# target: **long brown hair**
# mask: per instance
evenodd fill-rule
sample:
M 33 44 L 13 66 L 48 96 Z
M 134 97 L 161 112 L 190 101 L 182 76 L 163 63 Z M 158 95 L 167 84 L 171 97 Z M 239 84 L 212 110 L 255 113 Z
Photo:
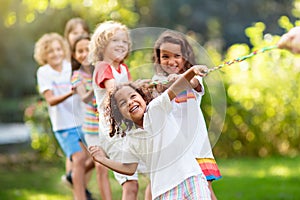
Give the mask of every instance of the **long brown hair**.
M 155 43 L 154 48 L 154 54 L 153 59 L 156 72 L 157 73 L 167 73 L 163 71 L 160 65 L 161 64 L 160 57 L 160 48 L 162 44 L 167 43 L 177 44 L 180 45 L 182 55 L 185 61 L 184 67 L 184 71 L 185 71 L 190 68 L 194 65 L 196 64 L 195 59 L 194 53 L 192 47 L 182 33 L 171 30 L 165 30 L 159 37 Z M 167 75 L 169 74 L 164 74 Z
M 81 35 L 83 36 L 79 36 L 75 41 L 73 46 L 71 50 L 72 50 L 71 59 L 72 71 L 74 71 L 80 69 L 81 65 L 81 63 L 79 63 L 74 57 L 74 53 L 75 55 L 77 43 L 81 41 L 82 40 L 89 40 L 90 42 L 90 37 L 86 35 Z

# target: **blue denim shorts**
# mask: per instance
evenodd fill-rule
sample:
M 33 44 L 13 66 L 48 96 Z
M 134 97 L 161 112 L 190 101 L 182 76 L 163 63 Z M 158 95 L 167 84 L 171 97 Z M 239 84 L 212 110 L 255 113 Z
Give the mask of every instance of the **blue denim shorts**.
M 82 135 L 82 131 L 81 127 L 74 127 L 76 128 L 72 128 L 63 130 L 55 131 L 54 133 L 57 140 L 61 148 L 66 156 L 71 159 L 71 157 L 74 153 L 83 151 L 82 150 L 82 149 L 79 142 L 80 142 L 80 135 Z

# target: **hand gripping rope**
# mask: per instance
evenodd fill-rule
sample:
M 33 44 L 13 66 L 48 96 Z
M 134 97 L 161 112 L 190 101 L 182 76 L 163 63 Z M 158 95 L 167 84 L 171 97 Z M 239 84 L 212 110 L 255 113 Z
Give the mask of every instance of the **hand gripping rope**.
M 247 55 L 239 57 L 230 61 L 227 61 L 222 64 L 218 66 L 212 67 L 214 68 L 209 68 L 207 72 L 206 73 L 208 74 L 214 71 L 221 69 L 226 66 L 229 66 L 236 63 L 241 62 L 258 54 L 263 53 L 270 50 L 278 48 L 277 45 L 273 45 L 275 46 L 271 46 L 265 47 L 261 49 L 254 51 L 251 53 Z M 154 81 L 149 84 L 151 84 L 155 85 L 160 84 L 165 84 L 169 82 L 167 81 Z

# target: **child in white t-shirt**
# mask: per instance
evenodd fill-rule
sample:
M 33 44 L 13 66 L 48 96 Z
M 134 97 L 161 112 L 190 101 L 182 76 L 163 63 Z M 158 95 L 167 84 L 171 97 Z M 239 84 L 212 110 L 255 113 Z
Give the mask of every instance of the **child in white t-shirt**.
M 81 127 L 83 119 L 82 116 L 81 109 L 77 110 L 73 108 L 81 108 L 81 101 L 78 95 L 76 95 L 71 83 L 71 75 L 72 71 L 70 62 L 68 60 L 69 49 L 62 36 L 56 33 L 49 33 L 44 35 L 35 43 L 34 57 L 37 62 L 41 65 L 37 72 L 37 80 L 40 94 L 42 94 L 48 104 L 48 111 L 55 136 L 59 144 L 66 156 L 72 160 L 73 170 L 73 193 L 75 199 L 86 199 L 85 186 L 85 161 L 87 157 L 80 145 L 79 141 L 80 139 Z
M 161 82 L 164 84 L 158 84 L 156 88 L 163 90 L 171 84 L 184 72 L 195 64 L 195 55 L 192 47 L 182 33 L 171 30 L 167 30 L 162 33 L 156 41 L 154 47 L 154 64 L 156 73 L 151 80 Z M 202 97 L 204 94 L 204 87 L 202 77 L 196 76 L 190 81 L 194 88 L 191 90 L 185 91 L 178 95 L 172 102 L 174 107 L 173 112 L 179 124 L 180 122 L 183 126 L 187 124 L 186 119 L 188 106 L 187 101 L 188 98 L 196 98 L 198 105 L 197 109 L 199 109 L 200 115 L 197 123 L 202 126 L 198 135 L 198 139 L 196 139 L 194 144 L 195 146 L 194 151 L 195 157 L 207 179 L 213 200 L 217 200 L 212 187 L 212 182 L 221 178 L 222 177 L 214 157 L 208 135 L 206 124 L 200 106 Z M 198 145 L 198 142 L 203 143 L 203 145 Z
M 98 128 L 99 124 L 96 101 L 92 87 L 92 76 L 94 67 L 88 62 L 87 57 L 89 51 L 88 46 L 90 41 L 90 37 L 83 35 L 75 39 L 72 50 L 72 70 L 73 68 L 72 83 L 75 88 L 76 86 L 76 92 L 84 103 L 84 121 L 82 127 L 82 132 L 85 134 L 81 138 L 84 144 L 91 145 L 98 145 Z M 104 166 L 98 163 L 94 162 L 89 155 L 89 159 L 93 162 L 93 165 L 96 170 L 96 177 L 101 198 L 110 200 L 112 197 L 111 189 L 109 179 L 108 169 Z
M 198 131 L 197 117 L 199 116 L 199 110 L 194 108 L 199 104 L 194 100 L 190 101 L 192 106 L 188 116 L 189 121 L 188 129 L 183 130 L 183 127 L 178 126 L 172 111 L 172 105 L 171 101 L 181 92 L 191 87 L 190 80 L 196 75 L 204 76 L 207 69 L 205 66 L 194 66 L 188 70 L 169 88 L 161 95 L 154 99 L 148 91 L 144 88 L 138 88 L 131 84 L 124 84 L 117 87 L 114 91 L 110 93 L 108 104 L 106 108 L 107 116 L 110 116 L 112 124 L 111 130 L 111 134 L 124 134 L 123 128 L 127 134 L 125 138 L 126 143 L 123 147 L 123 156 L 120 162 L 107 158 L 103 150 L 98 146 L 93 146 L 89 148 L 91 154 L 96 161 L 120 173 L 127 174 L 133 174 L 137 168 L 138 164 L 144 164 L 150 177 L 152 197 L 154 199 L 211 199 L 210 193 L 206 179 L 199 166 L 192 152 L 193 140 L 197 137 Z M 137 129 L 133 130 L 134 126 Z
M 110 137 L 109 133 L 109 122 L 104 119 L 104 100 L 108 91 L 112 90 L 117 83 L 127 82 L 131 79 L 127 65 L 124 62 L 129 53 L 131 42 L 128 29 L 126 26 L 118 22 L 112 21 L 107 21 L 98 25 L 92 36 L 89 47 L 89 62 L 95 66 L 92 81 L 92 85 L 96 99 L 98 114 L 99 112 L 99 139 L 98 143 L 108 154 L 111 159 L 118 159 L 121 145 L 124 142 L 121 136 Z M 131 176 L 124 175 L 114 172 L 114 176 L 122 187 L 123 191 L 122 194 L 122 199 L 136 199 L 138 192 L 138 177 L 137 172 Z

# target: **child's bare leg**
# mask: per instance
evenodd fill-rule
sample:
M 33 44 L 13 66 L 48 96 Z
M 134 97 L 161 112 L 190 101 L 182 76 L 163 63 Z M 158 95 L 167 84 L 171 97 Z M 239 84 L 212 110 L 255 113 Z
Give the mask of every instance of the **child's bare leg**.
M 208 186 L 211 193 L 211 199 L 213 200 L 217 200 L 217 198 L 213 190 L 212 185 L 212 181 L 208 181 Z
M 149 182 L 145 190 L 145 200 L 152 200 L 151 186 Z
M 96 174 L 97 179 L 98 183 L 98 185 L 101 197 L 104 200 L 111 200 L 112 198 L 112 196 L 110 184 L 108 174 L 108 168 L 100 164 L 95 162 Z
M 138 195 L 138 181 L 136 180 L 129 180 L 125 182 L 122 186 L 123 191 L 122 194 L 122 200 L 136 200 Z
M 86 199 L 85 188 L 85 165 L 86 155 L 82 150 L 81 152 L 77 152 L 72 155 L 72 161 L 73 159 L 72 168 L 72 174 L 73 188 L 73 192 L 75 199 L 75 200 L 79 200 Z

